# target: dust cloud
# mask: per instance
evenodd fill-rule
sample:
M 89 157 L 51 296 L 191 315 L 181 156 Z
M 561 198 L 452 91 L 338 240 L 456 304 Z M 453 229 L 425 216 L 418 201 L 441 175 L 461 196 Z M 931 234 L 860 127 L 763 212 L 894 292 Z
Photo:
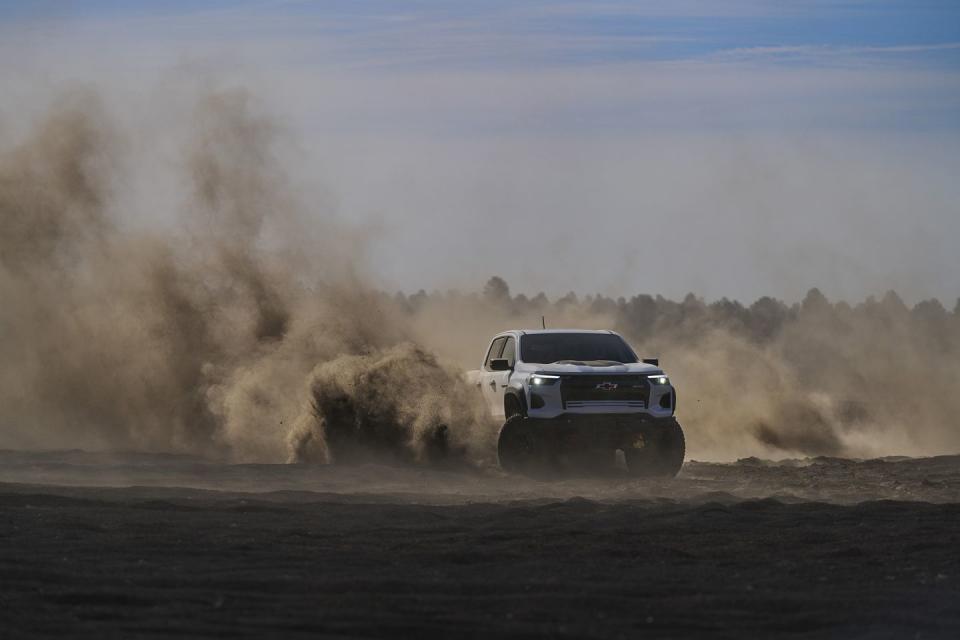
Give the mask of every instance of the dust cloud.
M 438 317 L 470 318 L 460 336 L 448 335 L 445 340 L 467 344 L 483 324 L 488 333 L 511 325 L 536 327 L 545 315 L 550 326 L 612 328 L 626 336 L 641 357 L 658 357 L 678 389 L 678 416 L 687 434 L 688 459 L 730 460 L 751 456 L 781 458 L 789 456 L 873 457 L 891 455 L 935 455 L 960 450 L 960 399 L 954 391 L 960 387 L 960 303 L 950 312 L 935 298 L 908 308 L 894 291 L 853 305 L 846 302 L 831 303 L 815 288 L 801 302 L 790 305 L 766 296 L 747 306 L 726 299 L 709 303 L 691 294 L 679 302 L 648 294 L 615 299 L 600 295 L 581 298 L 572 293 L 552 302 L 542 296 L 511 295 L 507 282 L 493 277 L 482 295 L 421 292 L 402 300 L 423 335 L 431 335 Z
M 411 343 L 402 344 L 371 355 L 345 355 L 317 366 L 310 378 L 313 418 L 301 423 L 292 440 L 294 460 L 329 459 L 354 462 L 386 457 L 397 461 L 442 464 L 457 461 L 474 461 L 493 451 L 496 431 L 486 427 L 485 407 L 457 370 L 442 366 L 432 354 Z
M 644 356 L 659 356 L 679 389 L 679 412 L 692 456 L 709 459 L 796 455 L 860 456 L 951 452 L 960 444 L 956 418 L 960 411 L 960 315 L 931 300 L 908 309 L 894 293 L 858 304 L 831 303 L 814 290 L 800 305 L 764 298 L 747 307 L 725 300 L 709 304 L 692 295 L 681 302 L 645 295 L 617 299 L 512 295 L 505 280 L 491 278 L 482 292 L 384 293 L 363 273 L 364 233 L 299 199 L 276 158 L 279 128 L 245 91 L 212 91 L 197 98 L 178 159 L 179 201 L 172 230 L 138 229 L 120 208 L 132 144 L 95 94 L 79 93 L 63 98 L 24 140 L 2 146 L 0 165 L 0 446 L 14 448 L 72 448 L 187 452 L 234 461 L 353 461 L 373 456 L 417 463 L 491 463 L 497 426 L 489 422 L 476 392 L 465 384 L 461 369 L 475 366 L 491 333 L 509 327 L 536 327 L 544 314 L 552 326 L 611 328 L 621 331 Z
M 323 428 L 332 429 L 330 405 L 317 397 L 335 379 L 351 392 L 365 424 L 388 417 L 409 432 L 395 442 L 420 460 L 431 445 L 464 451 L 465 415 L 477 406 L 454 370 L 418 348 L 399 346 L 410 338 L 404 319 L 386 296 L 373 291 L 331 247 L 358 241 L 355 232 L 322 215 L 312 220 L 309 234 L 304 231 L 304 212 L 275 160 L 276 128 L 244 91 L 223 91 L 199 98 L 181 158 L 184 204 L 176 229 L 167 232 L 130 230 L 112 204 L 123 181 L 124 139 L 94 94 L 69 95 L 20 143 L 4 151 L 0 160 L 0 297 L 4 301 L 0 315 L 0 418 L 3 446 L 55 448 L 69 447 L 182 451 L 237 460 L 327 459 Z M 424 381 L 446 396 L 403 393 Z M 302 237 L 320 238 L 305 247 Z M 395 376 L 396 391 L 385 376 Z M 449 437 L 437 435 L 455 426 Z

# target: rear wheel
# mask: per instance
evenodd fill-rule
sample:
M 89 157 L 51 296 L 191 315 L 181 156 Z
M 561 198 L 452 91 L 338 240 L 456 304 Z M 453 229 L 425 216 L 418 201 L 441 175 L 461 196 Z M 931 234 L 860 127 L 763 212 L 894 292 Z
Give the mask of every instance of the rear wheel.
M 677 475 L 683 464 L 685 453 L 685 440 L 681 426 L 674 418 L 660 424 L 646 428 L 638 433 L 632 443 L 624 448 L 625 461 L 630 474 L 639 477 L 664 477 L 671 478 Z

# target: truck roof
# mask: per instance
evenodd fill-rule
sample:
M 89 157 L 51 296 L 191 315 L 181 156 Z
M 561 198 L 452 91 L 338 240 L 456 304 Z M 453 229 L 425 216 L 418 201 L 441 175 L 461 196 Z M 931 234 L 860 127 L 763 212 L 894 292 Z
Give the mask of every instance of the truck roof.
M 515 329 L 501 332 L 501 334 L 511 333 L 515 333 L 523 335 L 534 334 L 569 333 L 600 334 L 613 334 L 614 332 L 610 330 L 597 330 L 575 329 Z

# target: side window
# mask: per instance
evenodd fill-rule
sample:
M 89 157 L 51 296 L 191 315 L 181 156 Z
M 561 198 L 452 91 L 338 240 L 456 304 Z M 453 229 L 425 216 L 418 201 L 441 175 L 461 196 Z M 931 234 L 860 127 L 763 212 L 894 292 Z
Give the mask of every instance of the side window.
M 500 337 L 495 339 L 492 343 L 487 355 L 487 357 L 484 365 L 486 369 L 490 370 L 490 362 L 492 359 L 499 358 L 504 344 L 506 340 L 506 337 Z
M 515 366 L 516 354 L 516 343 L 514 337 L 508 337 L 500 357 L 507 359 L 511 367 Z

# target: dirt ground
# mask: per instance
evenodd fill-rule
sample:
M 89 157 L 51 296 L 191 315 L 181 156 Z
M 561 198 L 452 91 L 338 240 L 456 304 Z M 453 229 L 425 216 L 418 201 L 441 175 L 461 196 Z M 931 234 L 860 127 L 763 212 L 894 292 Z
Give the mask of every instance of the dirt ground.
M 167 636 L 484 637 L 720 637 L 957 638 L 960 629 L 960 457 L 861 461 L 822 459 L 773 463 L 747 459 L 734 464 L 688 463 L 675 482 L 640 482 L 624 476 L 545 482 L 512 477 L 496 471 L 443 471 L 375 466 L 229 465 L 180 456 L 70 452 L 30 453 L 0 451 L 0 637 L 62 636 L 119 637 Z

